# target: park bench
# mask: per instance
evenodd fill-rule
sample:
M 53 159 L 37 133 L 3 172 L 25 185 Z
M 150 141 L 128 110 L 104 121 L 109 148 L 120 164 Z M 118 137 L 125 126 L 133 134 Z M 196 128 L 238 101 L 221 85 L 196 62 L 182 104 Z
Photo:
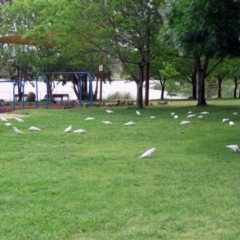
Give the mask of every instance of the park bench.
M 158 102 L 158 105 L 167 105 L 169 103 L 165 101 L 166 102 Z
M 52 94 L 52 98 L 56 101 L 57 105 L 62 106 L 69 106 L 70 104 L 69 98 L 69 94 Z

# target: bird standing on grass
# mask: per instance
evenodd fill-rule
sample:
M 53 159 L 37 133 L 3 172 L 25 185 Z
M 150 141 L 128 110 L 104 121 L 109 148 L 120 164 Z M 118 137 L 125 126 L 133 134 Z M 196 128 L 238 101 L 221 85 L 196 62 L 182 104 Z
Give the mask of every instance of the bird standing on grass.
M 144 158 L 148 158 L 146 157 L 150 158 L 152 154 L 152 153 L 156 151 L 156 148 L 153 148 L 147 151 L 139 157 L 139 159 Z
M 72 132 L 80 134 L 86 133 L 86 130 L 83 129 L 79 129 Z
M 197 115 L 195 114 L 191 114 L 186 117 L 188 118 L 192 118 Z
M 14 126 L 13 128 L 14 132 L 18 135 L 23 134 L 21 131 Z
M 8 122 L 5 118 L 1 117 L 0 120 L 3 122 Z
M 227 122 L 230 120 L 225 118 L 222 120 L 222 123 Z
M 191 122 L 189 121 L 183 121 L 179 124 L 181 125 L 185 125 Z
M 229 121 L 229 125 L 232 126 L 234 125 L 234 122 L 233 121 Z
M 94 119 L 93 117 L 88 117 L 84 120 L 89 121 L 90 121 Z
M 106 112 L 110 114 L 114 112 L 111 110 L 106 110 Z
M 71 125 L 64 130 L 64 133 L 71 132 L 72 129 L 72 125 Z
M 111 125 L 113 124 L 109 121 L 101 121 L 105 124 L 107 125 Z
M 125 123 L 125 126 L 131 126 L 135 125 L 135 123 L 130 121 L 130 122 Z
M 14 119 L 17 120 L 19 122 L 24 122 L 23 119 L 17 118 Z
M 232 150 L 232 151 L 236 153 L 240 151 L 238 145 L 227 145 L 226 147 Z
M 41 129 L 33 126 L 32 126 L 28 128 L 30 129 L 28 130 L 33 131 L 41 131 Z
M 137 116 L 138 115 L 140 115 L 142 114 L 138 111 L 136 111 Z
M 3 125 L 8 126 L 6 127 L 13 125 L 11 123 L 7 122 Z

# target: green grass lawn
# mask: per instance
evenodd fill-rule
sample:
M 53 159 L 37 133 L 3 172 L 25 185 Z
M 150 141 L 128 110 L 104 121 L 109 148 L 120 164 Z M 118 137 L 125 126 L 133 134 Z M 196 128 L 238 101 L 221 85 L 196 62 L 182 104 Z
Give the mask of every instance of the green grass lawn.
M 0 240 L 31 239 L 101 240 L 116 239 L 121 240 L 172 239 L 214 239 L 231 240 L 240 239 L 240 154 L 232 152 L 224 146 L 231 144 L 240 144 L 240 116 L 239 101 L 229 100 L 211 100 L 208 107 L 196 107 L 195 101 L 174 101 L 165 106 L 153 106 L 140 110 L 141 116 L 135 114 L 136 107 L 113 107 L 114 114 L 107 114 L 104 108 L 91 108 L 56 110 L 44 109 L 22 110 L 14 113 L 30 115 L 24 118 L 24 123 L 18 123 L 14 118 L 8 121 L 22 131 L 24 135 L 16 135 L 11 127 L 0 125 L 0 220 Z M 182 126 L 180 122 L 187 119 L 188 110 L 198 114 L 203 111 L 211 112 L 202 119 L 192 118 L 190 124 Z M 87 130 L 86 134 L 62 133 L 71 123 L 74 130 L 81 128 Z M 157 149 L 149 159 L 138 159 L 141 154 L 153 147 Z M 223 118 L 229 118 L 236 124 L 231 127 L 226 123 L 221 123 Z M 42 132 L 28 132 L 30 126 L 40 127 Z M 123 126 L 128 121 L 136 122 L 134 127 Z M 103 125 L 102 120 L 112 121 L 112 126 Z M 87 116 L 95 117 L 94 121 L 84 121 Z M 175 119 L 171 116 L 172 112 L 178 113 L 179 118 Z M 154 120 L 149 119 L 153 114 L 157 118 Z M 238 116 L 232 115 L 234 111 L 239 112 Z

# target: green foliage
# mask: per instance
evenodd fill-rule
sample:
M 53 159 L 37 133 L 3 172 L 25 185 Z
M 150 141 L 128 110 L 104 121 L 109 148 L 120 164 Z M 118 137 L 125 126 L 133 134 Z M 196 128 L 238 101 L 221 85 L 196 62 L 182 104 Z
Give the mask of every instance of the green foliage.
M 169 31 L 174 38 L 174 44 L 180 46 L 185 52 L 194 54 L 195 55 L 212 57 L 216 56 L 220 57 L 224 57 L 230 54 L 235 56 L 240 54 L 240 49 L 239 36 L 240 32 L 239 19 L 239 14 L 240 6 L 238 1 L 230 0 L 225 0 L 221 1 L 215 0 L 188 0 L 186 1 L 173 1 L 172 7 L 170 8 L 166 18 L 168 23 Z
M 179 90 L 180 89 L 178 85 L 176 84 L 177 80 L 178 73 L 171 63 L 167 62 L 163 62 L 163 66 L 164 68 L 159 70 L 160 73 L 162 77 L 168 79 L 166 82 L 166 90 L 168 91 L 168 95 L 171 96 L 171 97 L 176 95 Z
M 172 64 L 168 62 L 164 62 L 162 63 L 163 65 L 163 69 L 160 69 L 159 71 L 163 79 L 164 78 L 177 78 L 175 77 L 179 74 L 178 73 Z
M 133 97 L 132 97 L 130 92 L 117 92 L 119 91 L 115 92 L 111 94 L 110 93 L 107 97 L 107 100 L 111 100 L 122 99 L 133 99 Z

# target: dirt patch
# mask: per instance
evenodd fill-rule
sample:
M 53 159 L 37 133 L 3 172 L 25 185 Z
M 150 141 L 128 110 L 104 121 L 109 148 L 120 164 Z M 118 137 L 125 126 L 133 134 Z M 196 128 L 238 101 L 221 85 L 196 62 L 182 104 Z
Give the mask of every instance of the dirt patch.
M 28 117 L 29 115 L 14 114 L 10 113 L 4 113 L 0 114 L 0 119 L 2 117 L 6 119 L 19 118 Z

